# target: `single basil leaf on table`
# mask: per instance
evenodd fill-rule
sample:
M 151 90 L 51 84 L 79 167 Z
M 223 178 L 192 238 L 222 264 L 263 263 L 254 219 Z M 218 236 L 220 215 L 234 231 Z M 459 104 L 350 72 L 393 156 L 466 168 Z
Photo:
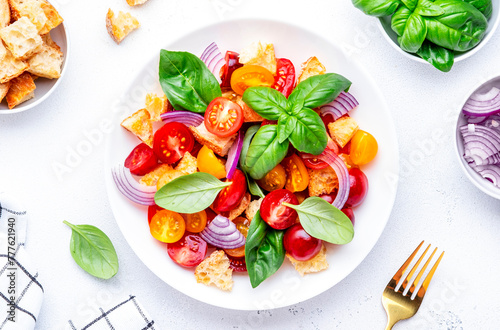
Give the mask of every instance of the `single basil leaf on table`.
M 277 125 L 267 125 L 262 127 L 261 127 L 254 137 L 249 147 L 245 161 L 245 167 L 249 170 L 248 174 L 254 179 L 257 180 L 261 179 L 271 170 L 283 160 L 287 153 L 289 144 L 288 139 L 282 143 L 278 142 Z
M 289 137 L 291 143 L 298 151 L 317 155 L 321 154 L 325 149 L 328 142 L 328 139 L 323 121 L 317 113 L 310 109 L 305 108 L 295 116 L 297 120 L 295 128 Z
M 204 113 L 209 103 L 214 99 L 222 95 L 220 86 L 214 75 L 210 71 L 204 63 L 196 56 L 187 52 L 181 52 L 161 50 L 160 54 L 159 75 L 160 84 L 169 101 L 176 110 L 187 110 L 199 113 Z
M 470 3 L 472 5 L 480 11 L 488 20 L 491 18 L 493 11 L 493 5 L 491 0 L 462 0 L 462 1 Z
M 405 51 L 411 53 L 416 53 L 420 49 L 426 38 L 427 32 L 427 28 L 425 22 L 421 16 L 417 14 L 413 13 L 409 17 L 406 23 L 402 36 L 397 39 L 399 43 L 401 48 Z
M 401 0 L 402 3 L 408 8 L 412 11 L 415 10 L 416 7 L 419 1 L 420 0 Z
M 212 204 L 220 191 L 231 184 L 231 182 L 222 182 L 211 174 L 200 172 L 182 176 L 171 181 L 158 190 L 155 195 L 155 201 L 157 205 L 168 210 L 183 213 L 191 214 L 202 211 Z
M 336 99 L 342 91 L 347 90 L 352 84 L 349 80 L 339 74 L 331 73 L 314 76 L 307 79 L 298 84 L 289 97 L 289 102 L 295 103 L 299 100 L 304 100 L 304 107 L 311 108 L 316 108 L 329 103 Z
M 333 244 L 346 244 L 352 241 L 354 234 L 354 229 L 351 221 L 344 213 L 320 197 L 309 197 L 304 202 L 299 205 L 294 205 L 286 203 L 283 204 L 297 211 L 301 225 L 308 234 L 314 237 Z
M 283 94 L 272 88 L 260 86 L 251 87 L 244 91 L 242 100 L 252 109 L 258 114 L 264 118 L 270 120 L 277 120 L 282 113 L 286 113 L 288 106 L 288 102 Z
M 422 16 L 426 16 L 429 17 L 442 15 L 445 11 L 439 6 L 435 5 L 432 1 L 428 0 L 419 0 L 418 3 L 417 7 L 415 8 L 414 13 Z
M 249 191 L 253 196 L 257 196 L 263 198 L 265 197 L 265 195 L 260 187 L 253 178 L 251 178 L 246 172 L 245 174 Z
M 74 225 L 66 221 L 62 222 L 72 229 L 72 234 L 70 244 L 70 251 L 72 256 L 75 261 L 83 270 L 96 277 L 104 279 L 112 278 L 118 272 L 119 266 L 117 254 L 112 243 L 107 235 L 95 226 L 87 225 Z
M 295 116 L 291 116 L 287 114 L 281 114 L 277 124 L 278 128 L 278 142 L 282 144 L 285 140 L 289 138 L 293 131 L 296 127 L 297 122 L 297 118 Z
M 426 40 L 417 53 L 419 56 L 431 64 L 436 68 L 443 72 L 449 72 L 454 64 L 454 59 L 455 55 L 454 51 L 445 48 L 434 44 Z
M 255 288 L 266 279 L 272 275 L 280 268 L 284 261 L 285 253 L 283 242 L 284 231 L 276 230 L 267 225 L 260 216 L 260 212 L 258 211 L 251 222 L 248 232 L 245 247 L 245 259 L 250 280 L 252 287 Z
M 247 173 L 249 170 L 245 165 L 246 156 L 248 151 L 248 149 L 253 138 L 259 129 L 261 125 L 254 125 L 247 129 L 247 130 L 245 134 L 240 155 L 240 157 L 239 161 L 240 167 L 243 171 L 243 172 Z
M 357 8 L 361 10 L 366 14 L 371 16 L 380 17 L 389 16 L 393 14 L 398 8 L 401 4 L 401 0 L 352 0 L 353 5 Z

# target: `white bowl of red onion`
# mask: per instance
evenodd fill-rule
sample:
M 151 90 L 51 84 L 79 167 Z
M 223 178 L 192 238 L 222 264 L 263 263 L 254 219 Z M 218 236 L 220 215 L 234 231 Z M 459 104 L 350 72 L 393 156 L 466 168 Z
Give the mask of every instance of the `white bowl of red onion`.
M 459 115 L 456 128 L 456 148 L 460 163 L 465 173 L 473 184 L 485 193 L 495 198 L 500 199 L 500 76 L 496 76 L 481 85 L 470 95 L 464 103 Z

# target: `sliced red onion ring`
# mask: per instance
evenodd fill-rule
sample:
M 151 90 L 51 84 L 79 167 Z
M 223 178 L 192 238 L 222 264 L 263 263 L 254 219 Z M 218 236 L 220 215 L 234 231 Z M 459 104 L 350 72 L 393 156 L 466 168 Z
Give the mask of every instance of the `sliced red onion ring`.
M 480 124 L 485 121 L 488 117 L 471 117 L 467 116 L 467 123 L 470 124 Z
M 187 127 L 192 126 L 196 127 L 200 125 L 204 121 L 204 117 L 202 115 L 198 114 L 188 111 L 170 111 L 172 112 L 167 112 L 160 115 L 162 121 L 166 123 L 173 122 L 178 122 L 186 125 Z
M 484 178 L 492 182 L 496 187 L 500 188 L 500 166 L 498 165 L 493 165 L 477 166 L 472 164 L 468 164 Z
M 236 140 L 231 147 L 228 152 L 228 156 L 227 161 L 225 165 L 226 173 L 227 173 L 226 177 L 230 179 L 232 178 L 235 172 L 240 156 L 242 149 L 244 136 L 243 135 L 242 130 L 239 130 L 237 139 Z
M 470 124 L 469 125 L 465 125 L 460 128 L 464 141 L 464 146 L 465 156 L 473 159 L 476 164 L 483 164 L 483 161 L 500 152 L 500 132 L 480 125 Z
M 122 165 L 116 165 L 112 170 L 112 176 L 115 183 L 118 189 L 122 194 L 133 202 L 143 205 L 155 205 L 154 197 L 157 190 L 155 186 L 149 186 L 143 185 L 136 181 L 132 176 L 129 169 L 126 168 Z
M 334 118 L 336 120 L 349 112 L 358 106 L 359 102 L 354 98 L 354 96 L 347 92 L 342 92 L 335 100 L 328 104 L 321 107 L 320 111 L 322 115 L 331 114 Z
M 474 93 L 469 99 L 466 103 L 463 108 L 463 114 L 474 117 L 481 117 L 488 116 L 500 113 L 500 89 L 493 87 L 490 91 L 484 94 L 480 93 Z
M 246 240 L 243 234 L 237 229 L 235 224 L 227 218 L 221 215 L 217 215 L 210 223 L 199 235 L 208 243 L 216 247 L 223 249 L 233 249 L 241 247 L 245 244 Z
M 329 164 L 336 174 L 339 182 L 339 187 L 337 195 L 335 199 L 332 203 L 332 205 L 339 209 L 342 209 L 346 202 L 349 196 L 350 188 L 350 178 L 348 170 L 343 160 L 336 154 L 332 151 L 330 149 L 326 148 L 324 152 L 317 156 L 309 154 L 300 154 L 304 158 L 315 158 L 325 162 Z
M 222 82 L 220 77 L 220 73 L 221 69 L 225 63 L 225 60 L 216 43 L 214 42 L 208 46 L 202 54 L 200 58 L 207 66 L 208 68 L 214 75 L 220 84 Z

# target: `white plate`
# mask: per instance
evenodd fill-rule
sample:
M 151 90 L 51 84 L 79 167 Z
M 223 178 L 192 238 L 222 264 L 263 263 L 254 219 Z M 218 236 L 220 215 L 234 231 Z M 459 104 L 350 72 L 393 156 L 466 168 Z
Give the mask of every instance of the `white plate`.
M 330 267 L 322 272 L 300 277 L 287 259 L 279 271 L 255 289 L 251 288 L 247 274 L 235 274 L 233 292 L 224 292 L 215 288 L 196 283 L 192 269 L 185 269 L 175 264 L 167 255 L 165 246 L 150 236 L 147 220 L 147 208 L 135 205 L 120 194 L 111 178 L 111 166 L 123 162 L 133 148 L 139 141 L 124 129 L 116 129 L 111 133 L 107 142 L 106 182 L 110 203 L 118 225 L 131 247 L 148 268 L 169 285 L 195 299 L 213 305 L 231 309 L 248 310 L 271 309 L 295 304 L 316 296 L 337 284 L 356 268 L 372 249 L 383 231 L 392 209 L 395 198 L 399 168 L 397 138 L 392 119 L 383 97 L 376 84 L 364 70 L 345 56 L 339 47 L 317 35 L 296 26 L 265 20 L 240 20 L 219 23 L 194 32 L 170 45 L 158 45 L 170 50 L 184 50 L 200 55 L 206 46 L 215 40 L 223 52 L 228 49 L 238 51 L 252 42 L 260 40 L 274 43 L 277 56 L 290 58 L 299 70 L 300 64 L 312 56 L 316 56 L 325 64 L 327 71 L 342 74 L 353 82 L 351 91 L 360 102 L 359 108 L 353 112 L 362 129 L 371 132 L 378 141 L 380 148 L 377 158 L 371 165 L 363 168 L 369 179 L 370 189 L 365 203 L 355 210 L 356 220 L 354 241 L 344 246 L 329 245 L 327 256 Z M 131 83 L 122 104 L 115 107 L 117 113 L 113 124 L 118 128 L 120 121 L 137 109 L 144 107 L 144 94 L 151 91 L 151 80 L 157 92 L 161 92 L 157 75 L 160 48 L 158 52 Z

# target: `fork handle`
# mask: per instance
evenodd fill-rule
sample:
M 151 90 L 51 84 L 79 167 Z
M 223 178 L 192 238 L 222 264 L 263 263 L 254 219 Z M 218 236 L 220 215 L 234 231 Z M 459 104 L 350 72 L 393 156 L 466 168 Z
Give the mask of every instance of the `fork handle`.
M 388 320 L 385 330 L 391 330 L 395 324 L 396 323 L 400 320 L 394 320 L 390 318 L 388 318 Z

